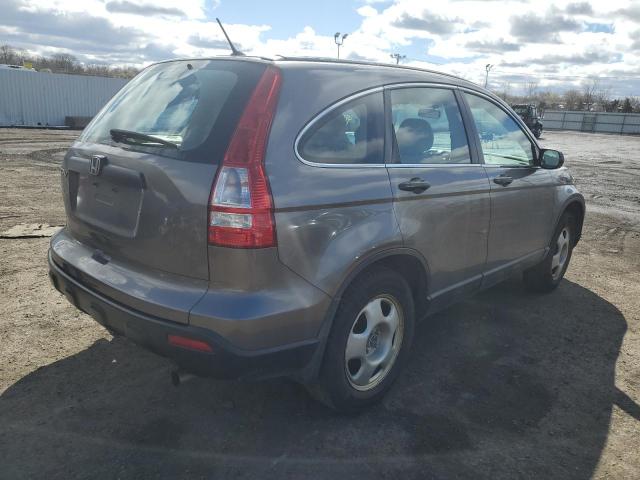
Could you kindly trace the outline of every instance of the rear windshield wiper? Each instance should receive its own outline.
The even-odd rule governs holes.
[[[179,146],[175,143],[162,139],[158,137],[139,132],[117,129],[111,129],[110,134],[113,140],[117,142],[139,144],[139,142],[131,142],[131,140],[140,140],[165,146],[170,148],[177,149]]]

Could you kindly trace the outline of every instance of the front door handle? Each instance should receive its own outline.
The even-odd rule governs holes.
[[[513,178],[509,176],[502,175],[497,177],[493,178],[494,183],[498,184],[502,186],[507,186],[513,182]]]
[[[398,186],[399,190],[408,191],[418,194],[423,192],[432,186],[427,182],[420,178],[416,177],[404,182],[400,183]]]

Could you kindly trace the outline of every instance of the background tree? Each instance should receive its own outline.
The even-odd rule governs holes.
[[[12,48],[8,45],[1,45],[0,48],[0,63],[5,64],[13,64],[14,58],[14,52]]]
[[[608,112],[617,112],[621,108],[619,99],[614,99],[614,100],[607,102],[606,105],[605,110]]]
[[[611,87],[607,85],[600,84],[594,95],[594,100],[600,110],[607,111],[607,106],[609,103],[611,95]]]
[[[564,93],[563,98],[564,103],[567,110],[582,110],[582,96],[580,92],[574,89],[570,89]]]
[[[45,56],[33,55],[5,44],[0,46],[0,64],[23,65],[30,62],[34,68],[39,71],[44,70],[49,70],[54,73],[80,74],[112,77],[131,78],[135,76],[140,70],[131,66],[117,67],[104,64],[86,64],[81,62],[73,55],[66,53],[59,53],[49,56]]]
[[[496,93],[501,99],[508,103],[511,103],[512,98],[511,93],[511,84],[508,82],[504,82],[500,91],[500,92]]]
[[[58,53],[51,56],[51,60],[57,71],[60,71],[66,73],[72,73],[77,63],[77,60],[75,56],[69,54],[63,53]]]
[[[594,103],[596,103],[597,95],[601,88],[600,85],[600,80],[597,78],[593,78],[583,84],[583,89],[582,102],[584,105],[584,109],[588,111],[593,107]]]
[[[526,103],[533,103],[535,100],[536,93],[539,85],[539,81],[530,81],[525,83],[525,97]]]

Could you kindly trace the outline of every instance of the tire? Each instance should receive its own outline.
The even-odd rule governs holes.
[[[540,138],[542,133],[542,129],[540,128],[535,128],[533,131],[533,133],[536,139],[538,139]]]
[[[569,214],[565,212],[561,217],[555,231],[546,257],[537,265],[525,271],[523,275],[523,279],[526,287],[531,291],[541,293],[547,293],[555,290],[562,280],[570,262],[574,245],[575,245],[576,225],[575,219]]]
[[[346,413],[356,412],[381,400],[394,382],[407,360],[413,336],[415,320],[414,304],[410,288],[402,276],[388,268],[378,268],[358,278],[346,291],[337,310],[327,343],[318,381],[309,389],[316,398],[335,410]]]

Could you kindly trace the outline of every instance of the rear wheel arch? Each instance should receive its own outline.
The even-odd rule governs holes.
[[[425,264],[415,256],[408,254],[397,254],[385,257],[372,265],[371,267],[382,266],[394,271],[401,275],[407,282],[411,290],[415,308],[416,319],[419,320],[426,314],[428,306],[427,296],[428,278],[428,270]]]
[[[351,285],[359,279],[378,268],[386,268],[400,273],[407,281],[412,291],[412,296],[414,300],[415,317],[418,321],[425,316],[428,306],[427,298],[429,281],[429,268],[423,256],[418,252],[409,248],[395,248],[372,254],[364,258],[346,275],[333,296],[333,300],[328,309],[318,336],[320,343],[310,363],[297,378],[307,384],[317,377],[324,355],[327,342],[337,310],[343,295]]]
[[[360,262],[346,277],[337,291],[334,298],[337,305],[347,289],[359,278],[368,274],[377,268],[382,267],[396,272],[405,278],[411,289],[416,311],[416,319],[421,319],[427,311],[427,301],[429,273],[429,269],[425,259],[416,250],[406,248],[388,250],[371,255]]]
[[[351,412],[379,401],[397,377],[408,357],[411,346],[416,318],[412,287],[407,279],[410,274],[406,271],[399,274],[400,267],[410,271],[415,268],[410,259],[390,256],[385,260],[373,261],[360,270],[348,284],[337,303],[338,307],[331,319],[327,337],[324,343],[322,357],[318,359],[317,377],[307,385],[313,396],[327,405],[340,411]],[[395,307],[398,313],[387,318],[395,318],[395,321],[385,322],[387,317]],[[388,335],[384,337],[384,328],[380,329],[380,325],[388,325]],[[369,349],[373,337],[372,349],[373,361],[369,360],[370,356]],[[383,302],[387,303],[387,314],[384,309]],[[385,358],[375,358],[380,352]],[[419,274],[420,270],[416,268],[414,273]],[[366,351],[363,341],[363,337],[366,341]]]

